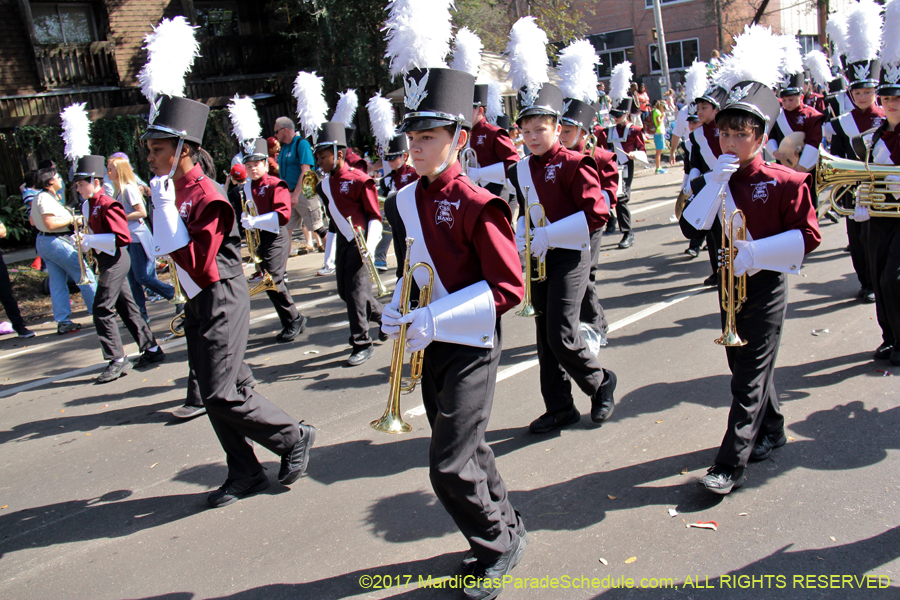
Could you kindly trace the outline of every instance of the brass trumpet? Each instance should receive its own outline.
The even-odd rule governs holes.
[[[529,186],[524,186],[524,202],[526,206],[525,223],[525,293],[522,309],[516,312],[516,316],[527,317],[535,317],[541,314],[533,307],[532,298],[532,283],[546,280],[546,262],[545,258],[538,261],[538,276],[534,277],[532,271],[532,264],[531,243],[533,235],[529,222],[533,222],[531,211],[533,207],[540,208],[541,216],[536,225],[538,227],[544,227],[546,222],[544,210],[539,202],[528,204]]]
[[[259,257],[258,250],[260,243],[260,233],[258,229],[248,227],[245,231],[245,240],[248,250],[250,261],[254,264],[259,264],[263,260]],[[249,295],[252,297],[264,291],[273,291],[277,289],[271,276],[268,272],[263,271],[263,279],[256,285],[249,289]],[[242,210],[250,216],[254,217],[258,216],[258,211],[254,199],[246,197],[242,189]]]
[[[722,336],[714,340],[716,344],[728,347],[742,347],[748,343],[741,339],[736,328],[736,313],[741,310],[743,302],[747,299],[746,293],[747,277],[746,273],[739,277],[734,276],[735,240],[746,240],[746,228],[743,211],[737,209],[731,214],[730,218],[726,218],[725,199],[725,184],[721,187],[720,196],[723,205],[722,212],[722,248],[721,253],[722,259],[719,270],[721,297],[721,308],[727,313]]]
[[[587,156],[592,156],[596,146],[597,139],[595,134],[591,133],[587,138],[583,150],[583,154]]]
[[[96,258],[90,250],[86,256],[81,247],[84,236],[88,233],[88,226],[82,215],[77,215],[72,208],[68,208],[73,220],[73,230],[74,242],[78,255],[80,271],[80,279],[77,285],[88,285],[92,282],[87,278],[87,269],[91,269],[96,277],[97,267]]]
[[[367,271],[370,281],[376,285],[377,291],[376,297],[380,297],[386,295],[387,291],[386,287],[381,280],[376,269],[368,249],[364,233],[362,227],[355,227],[352,222],[352,217],[348,217],[347,220],[351,227],[354,233],[354,238],[363,263]]]
[[[867,147],[866,161],[859,161],[835,157],[821,148],[816,173],[816,182],[819,193],[832,186],[829,201],[834,211],[843,216],[853,216],[854,208],[845,208],[838,203],[838,199],[849,188],[859,186],[859,197],[857,201],[860,205],[868,207],[870,215],[874,217],[900,217],[900,200],[897,200],[898,190],[898,182],[885,181],[888,175],[900,175],[900,167],[893,165],[870,165],[871,148]]]
[[[460,162],[463,174],[468,175],[470,169],[476,169],[480,168],[478,162],[477,155],[471,147],[467,147],[462,149],[460,156]]]
[[[171,277],[174,290],[174,297],[168,301],[172,304],[182,304],[186,303],[188,299],[184,293],[180,283],[174,260],[167,254],[166,259]],[[169,325],[169,329],[174,337],[179,337],[184,336],[184,321],[185,317],[184,310],[173,317]]]
[[[399,400],[401,392],[409,393],[413,391],[421,377],[424,359],[424,349],[410,355],[410,377],[402,378],[407,325],[403,323],[400,327],[399,336],[394,343],[390,371],[389,394],[388,404],[382,417],[369,423],[373,429],[386,433],[399,434],[411,431],[411,426],[402,419]],[[434,270],[429,264],[422,262],[417,263],[410,268],[409,262],[410,250],[414,242],[414,238],[406,237],[407,249],[403,270],[404,275],[402,284],[399,308],[402,316],[410,312],[410,308],[413,273],[421,267],[427,270],[430,282],[420,289],[418,308],[426,307],[430,303],[434,280]]]
[[[301,179],[301,191],[307,199],[313,198],[316,194],[316,187],[320,180],[314,168],[309,168],[303,175]]]

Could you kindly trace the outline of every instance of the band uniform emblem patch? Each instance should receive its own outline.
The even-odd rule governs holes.
[[[561,162],[556,164],[548,164],[545,168],[545,182],[555,182],[557,178],[557,170],[561,168],[562,164]]]
[[[400,179],[400,183],[403,184],[407,183],[408,182],[409,174],[407,173],[405,173],[401,175]]]
[[[443,223],[447,224],[449,228],[452,228],[454,223],[454,217],[451,208],[458,210],[460,205],[460,201],[452,202],[445,199],[440,201],[436,200],[435,201],[438,205],[437,211],[435,217],[435,221],[436,225]]]
[[[481,134],[476,136],[476,145],[483,146],[486,139],[486,134]]]
[[[751,199],[754,201],[761,200],[764,204],[769,199],[768,192],[768,185],[777,186],[777,182],[774,178],[773,180],[760,182],[751,184],[753,190]]]
[[[349,181],[342,181],[340,184],[340,193],[345,194],[349,193],[350,189],[350,186],[351,182]]]
[[[188,200],[183,203],[182,204],[179,209],[179,213],[180,217],[186,220],[189,217],[192,206],[192,201]]]

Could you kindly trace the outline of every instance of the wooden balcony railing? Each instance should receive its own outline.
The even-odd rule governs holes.
[[[113,42],[91,42],[89,43],[45,45],[35,47],[35,52],[41,84],[47,89],[81,86],[115,85],[119,82]]]

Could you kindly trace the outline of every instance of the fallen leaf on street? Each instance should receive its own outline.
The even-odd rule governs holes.
[[[608,495],[608,498],[611,500],[616,500],[617,498],[616,496]]]
[[[148,468],[152,468],[151,469],[153,468],[159,464],[158,462],[156,463],[155,463]]]
[[[634,556],[629,558],[624,561],[625,564],[629,564],[633,563],[638,559]]]
[[[831,540],[831,541],[836,542],[836,538],[833,536],[829,536]]]
[[[600,558],[599,561],[601,563],[605,566],[608,565],[608,561],[606,559],[602,558]],[[3,508],[5,508],[4,506]]]

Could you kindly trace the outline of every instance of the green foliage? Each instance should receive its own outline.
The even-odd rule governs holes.
[[[481,37],[485,50],[496,52],[504,52],[507,45],[509,31],[517,19],[523,16],[534,16],[538,24],[547,33],[549,41],[564,45],[587,33],[585,17],[595,14],[590,3],[573,0],[456,0],[456,10],[453,14],[453,21],[458,27],[467,26]],[[552,45],[548,45],[548,53],[556,53],[556,48]]]
[[[0,205],[0,220],[6,228],[7,234],[5,239],[6,245],[12,247],[22,245],[30,241],[31,235],[30,225],[28,221],[28,211],[20,196],[8,196]]]
[[[224,173],[229,171],[232,157],[239,150],[236,140],[231,134],[231,125],[227,109],[211,110],[207,123],[202,143],[202,147],[212,156],[215,164],[216,180],[222,182],[225,177]]]

